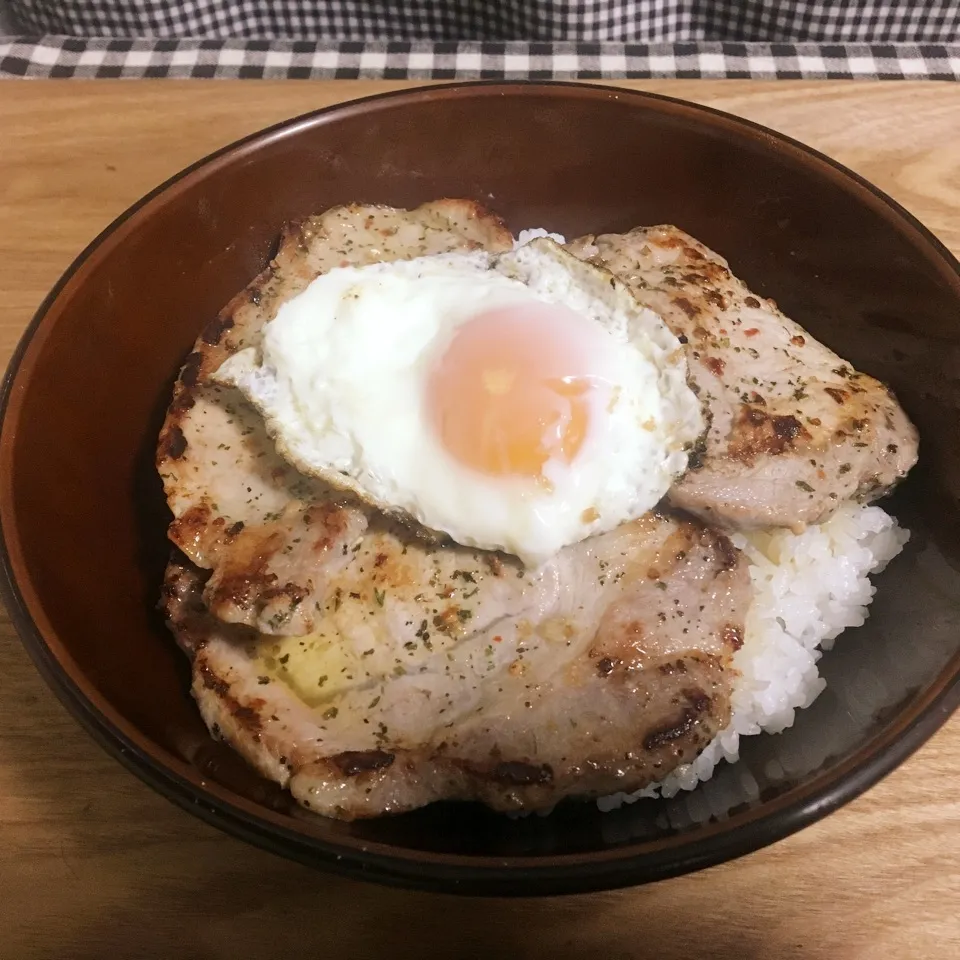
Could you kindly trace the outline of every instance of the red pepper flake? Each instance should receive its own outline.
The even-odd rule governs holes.
[[[502,642],[502,636],[498,635],[493,637],[493,642],[498,643]]]
[[[722,375],[725,367],[725,363],[722,359],[715,357],[710,357],[705,360],[705,365],[712,373],[718,377]]]
[[[759,334],[759,328],[751,328],[744,331],[744,335],[748,337],[753,337]]]

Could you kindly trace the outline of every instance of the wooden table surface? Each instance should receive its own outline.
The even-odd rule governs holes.
[[[960,958],[960,717],[956,717],[910,760],[861,799],[799,834],[739,861],[649,887],[543,901],[471,900],[381,888],[318,874],[231,839],[167,803],[109,758],[78,728],[41,682],[0,608],[0,958],[277,958],[289,956],[398,957],[705,958],[877,958]],[[405,84],[380,82],[160,81],[9,81],[0,87],[0,364],[5,362],[41,298],[80,249],[116,215],[159,182],[215,148],[281,119],[338,101]],[[929,83],[649,81],[622,84],[703,102],[773,127],[826,152],[878,184],[926,223],[956,253],[960,253],[960,85]]]

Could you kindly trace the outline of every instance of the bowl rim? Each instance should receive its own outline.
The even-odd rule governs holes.
[[[728,130],[816,163],[819,173],[860,190],[860,200],[883,210],[888,221],[913,234],[912,241],[954,274],[960,300],[960,265],[943,243],[902,206],[859,175],[801,142],[736,115],[673,97],[609,85],[566,81],[492,81],[433,84],[384,92],[335,104],[278,122],[214,151],[165,180],[115,218],[79,253],[39,306],[13,353],[0,388],[0,594],[26,650],[49,687],[94,740],[161,795],[226,832],[285,857],[359,879],[430,890],[478,895],[547,895],[615,888],[660,880],[730,860],[779,841],[857,797],[913,754],[960,706],[960,651],[928,686],[912,693],[895,716],[842,763],[765,803],[736,814],[735,823],[711,821],[694,831],[643,842],[644,850],[629,840],[612,849],[572,854],[498,857],[416,851],[345,835],[331,840],[290,828],[292,821],[209,781],[204,782],[189,764],[150,741],[117,713],[78,670],[46,617],[30,584],[19,581],[15,571],[24,564],[17,542],[10,467],[22,386],[47,335],[43,322],[86,265],[104,256],[150,213],[151,204],[278,140],[351,116],[443,99],[515,95],[633,100],[638,106]]]

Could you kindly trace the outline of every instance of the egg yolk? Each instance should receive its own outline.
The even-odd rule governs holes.
[[[589,393],[593,379],[589,370],[592,341],[596,334],[586,319],[561,304],[531,303],[498,308],[477,315],[461,325],[429,377],[426,402],[434,426],[446,450],[464,465],[488,475],[542,478],[544,465],[553,458],[571,463],[579,452],[590,426]]]

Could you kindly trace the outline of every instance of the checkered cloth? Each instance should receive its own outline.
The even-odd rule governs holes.
[[[10,0],[14,15],[26,32],[86,36],[316,40],[497,41],[677,42],[686,40],[851,43],[945,43],[960,39],[960,4],[955,0],[723,0],[433,0]]]
[[[0,77],[100,78],[443,79],[540,79],[711,78],[778,79],[927,79],[960,80],[960,45],[845,45],[737,43],[687,43],[648,45],[577,43],[501,43],[357,42],[331,43],[295,41],[78,39],[61,36],[0,43]]]
[[[684,77],[803,78],[960,78],[960,0],[592,0],[235,0],[9,0],[21,35],[0,44],[0,76],[55,77],[265,77],[278,78],[525,79]]]

